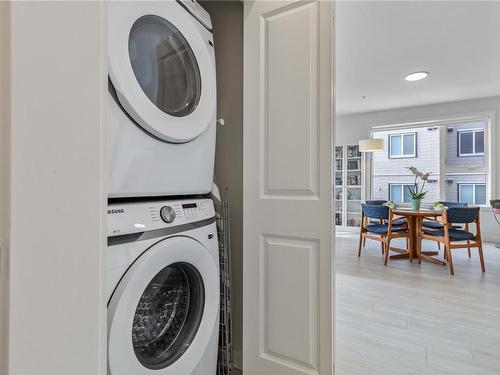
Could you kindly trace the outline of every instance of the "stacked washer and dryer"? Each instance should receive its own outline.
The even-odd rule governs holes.
[[[107,145],[108,181],[108,246],[106,250],[106,294],[108,310],[108,374],[208,375],[216,373],[219,303],[219,262],[217,234],[213,202],[203,197],[212,189],[214,165],[216,122],[216,78],[214,46],[210,16],[196,1],[174,1],[142,2],[109,2],[108,7],[108,55],[109,59]]]

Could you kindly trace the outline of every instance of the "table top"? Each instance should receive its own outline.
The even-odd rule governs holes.
[[[430,216],[435,217],[444,215],[443,214],[444,210],[430,209],[426,209],[414,210],[410,208],[395,208],[397,209],[393,209],[393,213],[397,215],[406,216],[424,216],[428,217]]]

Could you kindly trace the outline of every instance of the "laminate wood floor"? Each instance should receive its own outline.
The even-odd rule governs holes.
[[[473,251],[473,257],[469,259],[465,250],[453,250],[455,276],[451,276],[447,267],[424,262],[420,265],[406,260],[390,260],[388,266],[384,267],[379,243],[368,240],[360,259],[356,255],[358,236],[338,234],[337,238],[336,255],[337,290],[336,309],[336,375],[402,375],[406,374],[417,375],[489,375],[500,375],[500,250],[489,243],[485,244],[486,274],[481,273],[477,250]],[[436,243],[424,244],[424,249],[436,249]]]

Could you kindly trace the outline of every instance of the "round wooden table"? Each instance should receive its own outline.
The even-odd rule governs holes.
[[[419,246],[417,239],[418,229],[425,217],[429,217],[436,218],[442,216],[443,212],[442,210],[437,210],[425,209],[415,210],[402,208],[393,209],[394,215],[406,217],[410,236],[409,239],[409,248],[407,253],[401,253],[396,255],[392,255],[391,258],[398,259],[411,257],[411,259],[418,258],[417,246]],[[445,265],[446,263],[432,256],[438,255],[438,251],[421,251],[421,258],[424,260],[441,265]]]

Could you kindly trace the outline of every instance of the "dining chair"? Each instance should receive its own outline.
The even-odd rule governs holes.
[[[370,205],[381,206],[386,204],[388,200],[368,200],[367,199],[366,204]],[[402,226],[407,225],[407,222],[405,218],[397,218],[393,221],[392,225],[395,226]],[[378,224],[383,223],[383,220],[370,220],[371,225],[372,224]],[[364,247],[366,244],[366,239],[364,239],[363,242],[362,246]],[[407,248],[409,245],[409,243],[407,239]],[[382,253],[384,253],[383,248],[382,249]]]
[[[443,212],[443,228],[436,230],[427,229],[423,227],[418,228],[417,254],[421,263],[421,243],[423,239],[440,242],[444,244],[445,258],[448,262],[451,275],[454,275],[454,270],[451,249],[464,248],[470,249],[477,247],[479,254],[482,272],[485,272],[485,266],[482,245],[480,226],[480,220],[479,216],[480,208],[476,207],[471,208],[467,207],[453,207]],[[453,228],[453,224],[460,224],[465,225],[465,230]],[[469,231],[469,224],[475,223],[475,234]]]
[[[371,205],[383,205],[387,203],[387,200],[368,200],[367,199],[366,204]],[[393,221],[393,225],[403,225],[407,224],[406,219],[404,218],[400,218]],[[375,221],[374,223],[376,223]]]
[[[370,239],[380,241],[382,247],[382,251],[384,255],[384,265],[387,265],[389,256],[389,252],[391,249],[390,244],[393,239],[404,237],[409,238],[409,233],[407,225],[393,225],[394,216],[392,209],[384,205],[371,205],[363,203],[361,204],[362,210],[362,217],[361,221],[359,245],[357,256],[361,257],[361,250],[364,245],[366,239]],[[369,219],[374,219],[379,220],[379,223],[370,223]],[[405,252],[405,250],[398,251],[393,249],[393,251],[400,252]]]
[[[436,230],[443,229],[443,223],[437,218],[426,218],[421,224],[424,228],[432,230]],[[463,208],[467,207],[467,203],[447,201],[439,201],[437,202],[448,208]],[[463,226],[454,226],[454,229],[461,229]],[[468,252],[469,257],[471,257],[471,251],[469,247]],[[441,243],[437,242],[438,248],[440,251],[440,244]],[[466,225],[465,230],[468,231],[468,225]]]

